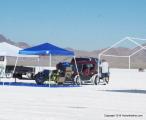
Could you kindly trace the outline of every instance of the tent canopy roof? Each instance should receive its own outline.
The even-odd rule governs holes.
[[[14,45],[8,44],[10,43],[2,42],[0,44],[0,56],[4,56],[17,57],[17,56],[22,57],[39,57],[35,55],[27,56],[29,55],[21,55],[19,54],[19,50],[21,50],[23,49]]]
[[[18,56],[19,54],[18,53],[20,49],[21,51],[21,48],[15,46],[5,42],[1,42],[3,43],[0,43],[0,55],[7,56]]]
[[[68,55],[73,56],[74,54],[74,52],[72,51],[67,50],[53,45],[49,43],[46,43],[42,44],[32,47],[21,50],[19,50],[19,54],[32,55],[50,55],[48,54],[55,55]]]

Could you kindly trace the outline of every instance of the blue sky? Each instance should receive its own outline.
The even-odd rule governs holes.
[[[36,45],[40,43],[48,42],[57,45],[61,47],[69,47],[82,50],[94,50],[107,47],[126,36],[129,36],[142,38],[146,38],[146,0],[0,0],[0,34],[2,34],[8,38],[14,41],[18,42],[22,41],[26,42],[31,45]]]

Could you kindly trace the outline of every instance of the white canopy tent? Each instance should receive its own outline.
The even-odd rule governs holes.
[[[19,54],[19,50],[22,50],[22,48],[20,48],[14,45],[8,44],[10,43],[8,43],[4,42],[0,43],[0,57],[1,55],[0,64],[1,69],[2,67],[1,73],[3,73],[4,74],[6,69],[6,65],[10,64],[8,65],[14,65],[15,66],[17,59],[18,56],[22,58],[34,58],[34,57],[38,59],[38,56],[36,55],[30,55],[32,56],[25,55],[21,55]],[[23,65],[23,60],[22,63]],[[8,62],[9,60],[9,64]]]
[[[21,48],[16,46],[5,42],[1,42],[3,43],[0,43],[0,55],[2,56],[3,55],[13,57],[18,57],[16,56],[25,57],[38,57],[38,55],[33,55],[29,56],[27,55],[23,55],[19,54],[19,51],[23,49]]]
[[[117,42],[110,47],[104,50],[100,53],[99,52],[98,58],[100,62],[102,56],[112,57],[116,58],[120,57],[118,58],[128,58],[128,68],[131,69],[131,57],[143,50],[146,50],[146,46],[144,46],[138,42],[136,41],[142,41],[146,42],[146,39],[138,38],[130,37],[126,37],[122,39]],[[122,43],[123,42],[125,41],[129,41],[134,44],[138,47],[140,48],[138,49],[129,55],[124,55],[126,56],[121,55],[117,55],[109,54],[105,53],[107,52],[116,46]],[[99,72],[99,68],[100,64],[98,61],[98,70]]]
[[[1,58],[0,63],[1,71],[0,69],[1,73],[1,78],[5,73],[5,71],[7,63],[7,58],[5,57],[9,56],[12,57],[16,57],[18,55],[18,51],[22,49],[20,48],[15,46],[7,43],[6,42],[2,42],[1,44],[0,42],[0,54]]]
[[[21,48],[15,46],[5,42],[1,42],[3,43],[0,43],[0,55],[11,56],[18,56],[19,54],[18,53],[20,49],[21,51]]]

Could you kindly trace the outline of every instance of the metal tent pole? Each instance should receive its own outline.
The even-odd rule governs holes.
[[[128,62],[129,66],[129,71],[131,68],[131,58],[130,60],[131,57],[129,55],[129,64]]]
[[[6,71],[5,73],[6,69],[7,62],[7,58],[8,57],[4,56],[4,63],[1,69],[1,77],[3,77],[1,78],[6,77]],[[2,79],[3,84],[4,87],[4,81]]]
[[[16,68],[18,62],[18,58],[19,58],[17,55],[14,67],[13,74],[14,75]],[[16,79],[15,77],[15,81],[16,83]]]
[[[38,71],[39,73],[41,69],[40,68],[40,57],[39,55],[37,62],[38,60]]]
[[[49,55],[49,68],[50,66],[49,75],[49,88],[50,86],[51,74],[52,74],[51,71],[52,73],[51,68],[51,52]]]
[[[78,69],[77,64],[77,62],[74,55],[73,59],[74,58],[76,70],[77,70],[77,74],[79,77],[80,83],[81,81]]]
[[[101,54],[99,54],[98,61],[98,82],[100,82],[100,66]]]

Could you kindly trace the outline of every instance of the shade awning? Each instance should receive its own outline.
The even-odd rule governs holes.
[[[49,54],[53,55],[68,56],[73,56],[74,54],[74,52],[72,51],[67,50],[56,46],[49,43],[46,43],[42,44],[32,47],[21,50],[19,50],[19,54],[32,55],[49,55]]]

